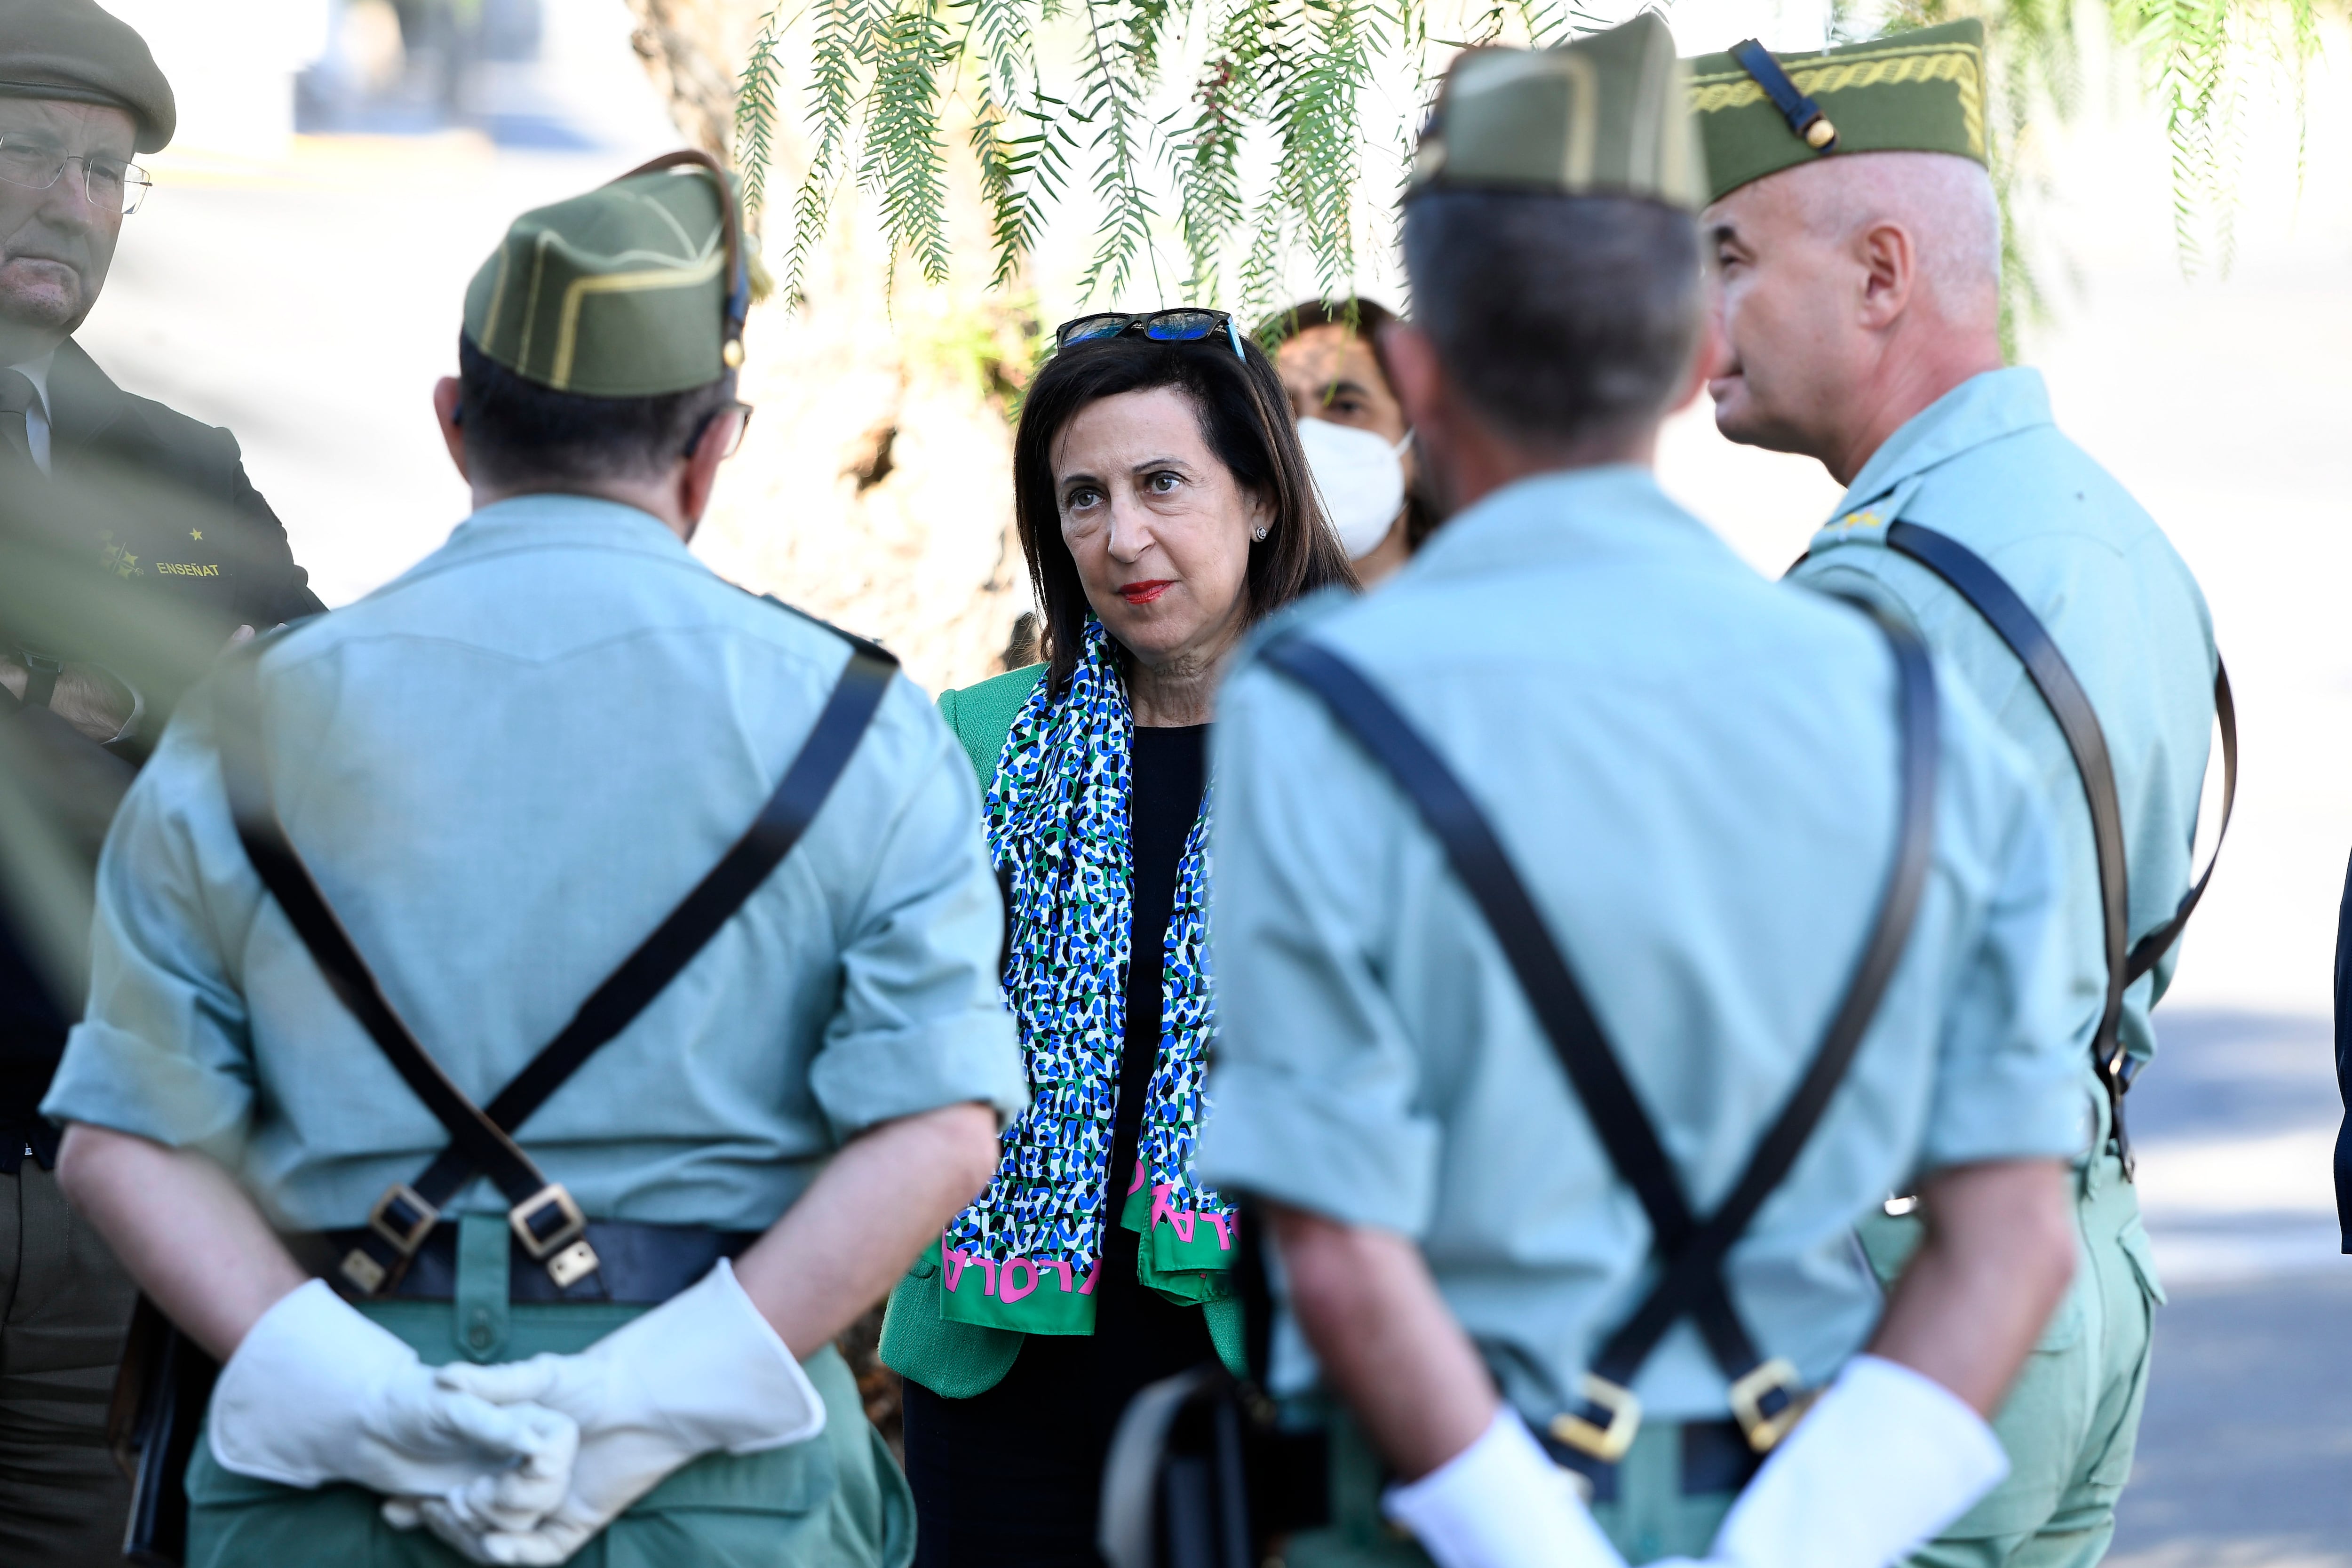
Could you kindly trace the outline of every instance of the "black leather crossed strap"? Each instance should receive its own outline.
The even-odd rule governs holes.
[[[1932,858],[1938,755],[1936,685],[1925,647],[1908,628],[1865,605],[1892,645],[1897,663],[1901,742],[1899,837],[1877,916],[1843,997],[1806,1070],[1721,1206],[1703,1219],[1694,1214],[1657,1133],[1591,1012],[1566,960],[1480,809],[1428,742],[1360,672],[1330,649],[1297,636],[1273,645],[1263,656],[1270,665],[1311,690],[1410,797],[1492,930],[1618,1174],[1634,1192],[1651,1225],[1658,1275],[1648,1294],[1605,1343],[1583,1380],[1580,1406],[1551,1422],[1550,1436],[1582,1453],[1612,1464],[1631,1447],[1642,1416],[1631,1383],[1669,1327],[1690,1315],[1729,1382],[1732,1411],[1755,1450],[1769,1450],[1803,1411],[1797,1372],[1785,1359],[1761,1356],[1729,1296],[1722,1273],[1724,1261],[1766,1199],[1789,1172],[1849,1066],[1906,946]]]
[[[593,1053],[621,1032],[685,967],[792,849],[845,768],[887,689],[898,661],[880,647],[851,637],[852,655],[812,731],[758,817],[705,878],[581,1006],[572,1020],[485,1109],[477,1107],[442,1071],[397,1014],[286,837],[275,810],[261,739],[254,654],[239,657],[224,674],[220,749],[232,812],[247,855],[336,992],[405,1081],[451,1135],[452,1142],[413,1183],[396,1184],[383,1195],[339,1268],[344,1279],[364,1296],[393,1289],[449,1203],[480,1173],[505,1195],[516,1240],[562,1292],[596,1271],[599,1259],[586,1237],[588,1221],[566,1190],[548,1180],[511,1135]]]
[[[2128,949],[2128,877],[2119,798],[2110,753],[2095,710],[2046,628],[1993,567],[1960,542],[1935,530],[1899,521],[1886,529],[1886,546],[1935,572],[1978,612],[2018,658],[2062,731],[2075,763],[2091,818],[2101,898],[2107,983],[2102,1016],[2091,1047],[2094,1067],[2108,1098],[2115,1145],[2127,1180],[2134,1174],[2134,1160],[2124,1120],[2124,1100],[2137,1065],[2119,1038],[2125,991],[2151,970],[2179,936],[2209,883],[2233,807],[2238,763],[2234,705],[2224,666],[2217,660],[2214,698],[2225,765],[2222,816],[2212,859],[2167,921]]]
[[[1802,93],[1771,54],[1758,40],[1749,38],[1733,46],[1729,53],[1757,83],[1786,120],[1794,133],[1814,150],[1824,154],[1835,152],[1839,135],[1815,100]]]

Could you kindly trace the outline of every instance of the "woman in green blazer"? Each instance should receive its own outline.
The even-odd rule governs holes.
[[[1009,910],[1004,982],[1021,1032],[1034,1103],[1005,1132],[998,1176],[893,1292],[881,1355],[905,1376],[908,1471],[918,1500],[920,1568],[1093,1568],[1101,1463],[1120,1412],[1141,1386],[1217,1355],[1239,1361],[1239,1312],[1228,1288],[1234,1215],[1190,1169],[1214,1015],[1206,962],[1207,726],[1221,665],[1256,620],[1307,592],[1354,582],[1341,548],[1322,520],[1278,375],[1221,311],[1087,317],[1066,325],[1026,399],[1013,456],[1017,521],[1040,611],[1046,662],[942,696],[940,706],[969,752],[987,797],[987,834]]]

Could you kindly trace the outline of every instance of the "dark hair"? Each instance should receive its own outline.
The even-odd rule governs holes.
[[[1415,195],[1404,207],[1403,247],[1419,328],[1427,333],[1448,376],[1497,432],[1537,447],[1557,447],[1637,424],[1662,413],[1687,369],[1704,320],[1698,230],[1692,214],[1644,198],[1437,189]]]
[[[520,376],[489,357],[461,332],[459,340],[460,415],[468,467],[475,478],[496,485],[593,480],[659,474],[683,456],[708,419],[735,397],[735,373],[683,392],[644,397],[605,397],[554,391]]]
[[[1259,341],[1276,346],[1305,331],[1326,326],[1336,326],[1350,330],[1370,341],[1383,328],[1398,320],[1394,313],[1377,302],[1356,296],[1336,300],[1304,300],[1267,320],[1258,330]]]
[[[1260,340],[1278,346],[1307,331],[1328,326],[1343,328],[1376,346],[1378,332],[1399,320],[1393,312],[1376,301],[1353,296],[1337,300],[1316,300],[1302,301],[1269,320],[1259,328]],[[1434,505],[1415,483],[1407,490],[1405,521],[1408,549],[1416,552],[1435,531],[1441,520]],[[1386,369],[1374,348],[1374,357],[1385,381]]]
[[[1238,359],[1223,333],[1208,340],[1173,343],[1129,335],[1081,343],[1056,353],[1035,376],[1024,400],[1013,459],[1016,521],[1041,617],[1042,646],[1054,691],[1063,690],[1076,668],[1089,607],[1075,560],[1063,539],[1052,464],[1052,447],[1064,426],[1081,410],[1104,397],[1165,387],[1176,388],[1193,405],[1205,443],[1243,488],[1263,499],[1274,515],[1266,540],[1252,546],[1244,581],[1244,615],[1249,623],[1307,594],[1332,584],[1357,585],[1344,552],[1322,516],[1282,384],[1269,358],[1253,342]]]

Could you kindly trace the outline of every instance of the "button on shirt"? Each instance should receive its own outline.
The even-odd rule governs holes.
[[[1400,576],[1363,600],[1314,600],[1297,619],[1373,679],[1440,752],[1487,815],[1568,959],[1701,1213],[1721,1201],[1816,1047],[1859,955],[1895,855],[1897,749],[1894,662],[1881,633],[1855,609],[1762,580],[1636,468],[1606,468],[1520,481],[1453,520]],[[1546,1421],[1648,1283],[1649,1227],[1631,1190],[1615,1176],[1494,938],[1405,799],[1302,689],[1245,665],[1219,700],[1214,944],[1222,1031],[1200,1165],[1207,1182],[1416,1238],[1447,1301],[1522,1412]],[[1849,1227],[1916,1173],[1969,1161],[2072,1154],[2084,1142],[2066,1020],[2046,963],[2053,878],[2044,814],[2020,757],[1962,689],[1946,690],[1934,869],[1908,949],[1853,1066],[1797,1164],[1729,1259],[1730,1288],[1760,1345],[1818,1384],[1864,1342],[1881,1304]],[[1655,1352],[1635,1383],[1645,1409],[1675,1420],[1722,1415],[1726,1379],[1685,1323]]]
[[[2107,975],[2095,847],[2080,775],[2062,732],[2014,654],[1974,609],[1928,568],[1884,546],[1887,524],[1904,520],[1949,535],[1986,560],[2043,624],[2084,687],[2099,719],[2116,775],[2128,876],[2129,945],[2169,919],[2191,883],[2193,841],[2214,713],[2212,689],[2217,660],[2209,613],[2195,580],[2163,532],[2116,480],[2055,427],[2040,373],[2016,367],[1974,376],[1907,422],[1869,460],[1794,575],[1812,586],[1871,593],[1909,618],[2028,755],[2051,809],[2060,856],[2063,975],[2074,1034],[2085,1057],[2104,1006]],[[2170,982],[2179,945],[2125,994],[2121,1038],[2143,1060],[2155,1048],[2148,1012]]]
[[[352,607],[297,626],[260,662],[268,763],[285,829],[392,1001],[429,1052],[478,1105],[504,1085],[741,835],[795,755],[847,660],[840,636],[714,577],[657,520],[625,505],[537,495],[484,508],[414,571]],[[680,976],[520,1128],[520,1142],[594,1217],[757,1229],[774,1221],[845,1138],[886,1120],[970,1100],[1013,1114],[1026,1099],[1018,1048],[994,973],[1002,917],[969,763],[921,691],[899,679],[803,841]],[[101,862],[91,994],[43,1112],[223,1154],[284,1226],[356,1226],[390,1183],[412,1179],[448,1139],[341,1005],[244,857],[218,781],[208,691],[198,689],[128,796]],[[479,1183],[462,1207],[504,1206]]]

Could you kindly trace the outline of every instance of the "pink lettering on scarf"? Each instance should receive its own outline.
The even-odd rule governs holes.
[[[1173,1187],[1164,1183],[1153,1185],[1153,1201],[1150,1215],[1150,1225],[1156,1227],[1163,1215],[1176,1230],[1180,1242],[1190,1243],[1193,1238],[1197,1215],[1191,1211],[1177,1211],[1166,1201]]]

